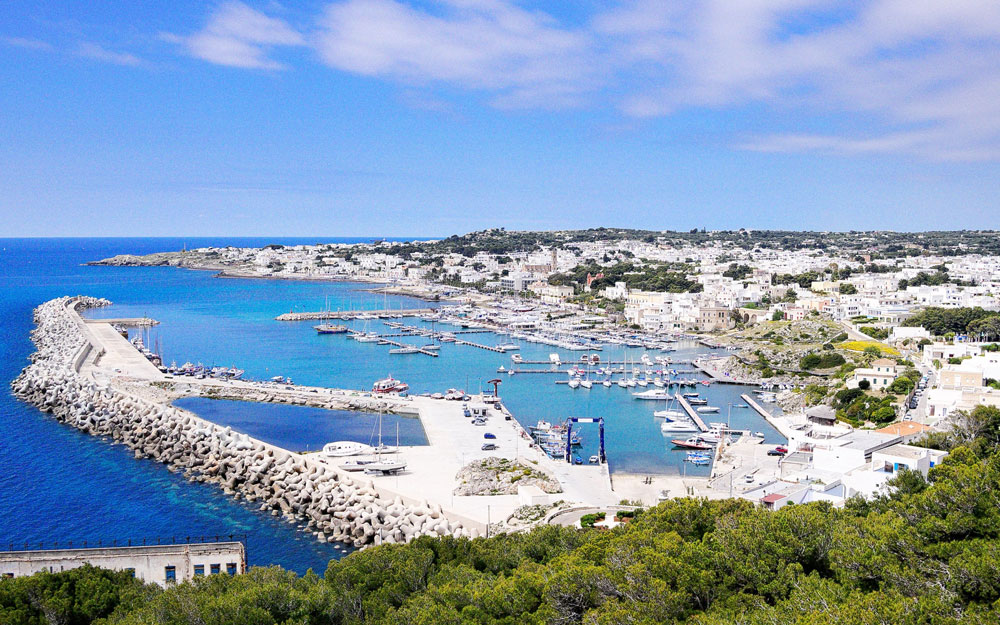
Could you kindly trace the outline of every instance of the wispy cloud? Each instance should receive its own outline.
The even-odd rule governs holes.
[[[393,79],[412,84],[441,83],[497,93],[497,104],[546,107],[576,104],[592,83],[587,61],[592,49],[587,34],[561,27],[555,19],[544,13],[527,11],[503,0],[441,0],[433,13],[393,0],[347,0],[329,6],[321,20],[322,29],[315,40],[321,58],[331,67],[350,72]]]
[[[393,81],[410,93],[455,89],[484,94],[492,105],[503,108],[552,109],[578,106],[615,107],[627,118],[656,118],[692,110],[738,111],[747,106],[761,107],[770,114],[769,129],[748,139],[742,128],[736,148],[769,151],[908,154],[931,159],[1000,159],[1000,4],[994,0],[874,0],[858,4],[829,0],[693,0],[684,4],[659,0],[624,0],[571,26],[543,11],[526,9],[514,0],[336,0],[324,9],[309,32],[237,2],[223,4],[210,14],[204,29],[188,36],[169,36],[193,56],[221,65],[279,70],[284,66],[270,56],[276,47],[312,46],[324,64],[341,71]]]
[[[53,51],[53,46],[47,42],[42,40],[30,38],[11,36],[0,36],[0,43],[7,46],[33,50],[46,51]]]
[[[117,52],[109,50],[96,44],[88,42],[83,42],[77,47],[76,54],[79,56],[107,63],[124,66],[138,66],[142,64],[142,60],[138,57],[130,53]]]
[[[304,44],[304,36],[285,22],[255,10],[240,2],[227,2],[212,13],[203,29],[189,36],[169,34],[160,35],[163,39],[180,44],[190,55],[215,64],[244,68],[276,70],[284,69],[284,65],[270,58],[271,48],[278,46],[300,46]]]

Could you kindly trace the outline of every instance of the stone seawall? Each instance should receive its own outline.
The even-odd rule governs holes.
[[[233,496],[260,503],[260,508],[299,524],[303,523],[323,541],[334,540],[360,545],[407,542],[420,535],[477,536],[479,530],[447,517],[439,507],[426,502],[405,505],[402,499],[381,497],[372,485],[361,483],[320,461],[286,451],[199,418],[178,408],[145,400],[106,384],[99,384],[79,372],[82,364],[90,355],[99,353],[99,346],[91,345],[75,310],[108,305],[109,301],[86,297],[64,298],[48,301],[35,310],[32,339],[37,348],[30,363],[10,385],[16,397],[50,413],[61,422],[97,436],[106,436],[131,448],[137,458],[152,458],[184,473],[190,480],[214,483]]]

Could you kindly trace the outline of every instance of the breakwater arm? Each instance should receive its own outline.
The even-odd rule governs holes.
[[[97,436],[106,436],[131,448],[137,458],[152,458],[184,473],[191,480],[215,483],[229,495],[260,503],[261,509],[305,525],[321,539],[349,542],[359,546],[389,542],[406,542],[420,535],[478,536],[480,524],[445,513],[439,505],[384,495],[377,486],[357,480],[320,461],[295,454],[209,422],[162,402],[152,401],[128,390],[118,379],[93,375],[104,350],[76,311],[110,304],[105,300],[86,297],[62,298],[44,303],[35,310],[32,337],[37,349],[31,362],[11,384],[15,396],[51,414],[61,422]]]

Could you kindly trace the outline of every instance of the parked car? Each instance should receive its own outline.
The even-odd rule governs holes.
[[[487,451],[497,450],[499,446],[493,443],[484,443],[481,448],[482,450]]]
[[[785,454],[789,453],[787,447],[779,445],[774,449],[784,454]]]
[[[770,456],[784,456],[785,452],[780,451],[777,449],[771,449],[767,451],[767,455]]]

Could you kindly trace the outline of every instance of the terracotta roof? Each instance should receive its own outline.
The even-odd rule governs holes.
[[[776,493],[772,493],[761,498],[761,503],[774,503],[783,499],[787,496],[780,494]]]
[[[878,365],[887,366],[895,366],[896,362],[892,360],[885,358],[881,358],[873,361],[871,364],[875,366],[880,366]]]
[[[905,421],[892,424],[874,431],[882,433],[900,436],[908,436],[921,433],[930,430],[930,427],[913,421]]]

